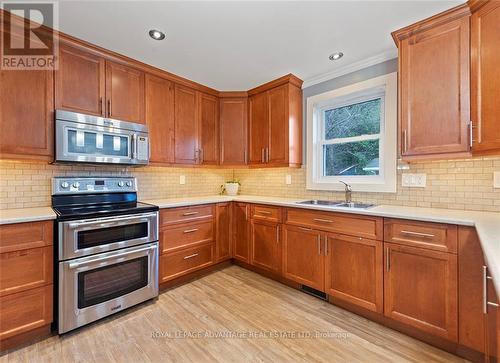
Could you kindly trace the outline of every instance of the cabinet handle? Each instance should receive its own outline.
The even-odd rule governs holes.
[[[487,266],[483,266],[483,313],[486,314],[488,313],[488,306],[499,308],[500,304],[488,301],[487,286],[487,280],[491,280],[493,278],[490,276],[488,276],[487,271]]]
[[[403,149],[402,154],[406,154],[408,148],[407,137],[407,130],[403,130],[403,143],[402,147]]]
[[[268,215],[272,214],[270,211],[256,210],[256,213]]]
[[[243,152],[243,156],[244,164],[247,164],[247,152],[245,149]]]
[[[321,255],[321,235],[318,235],[317,237],[318,251],[318,255]]]
[[[184,260],[188,259],[193,258],[199,255],[198,253],[196,253],[183,257]]]
[[[190,216],[198,214],[199,212],[194,211],[192,212],[187,212],[183,213],[183,216]]]
[[[299,227],[298,228],[304,231],[311,231],[312,229],[311,228]]]
[[[277,244],[279,244],[280,238],[279,236],[280,228],[281,227],[277,226],[276,234]]]
[[[333,221],[331,220],[322,219],[318,218],[314,218],[313,220],[318,222],[325,223],[333,223]]]
[[[324,244],[325,256],[328,256],[328,238],[326,235],[324,239]]]
[[[262,163],[265,163],[265,150],[263,147],[261,150],[261,159]]]
[[[248,205],[245,205],[245,220],[248,221]]]
[[[389,272],[390,270],[390,248],[388,247],[386,247],[386,271]]]
[[[112,115],[111,103],[111,99],[108,99],[107,103],[108,105],[108,117],[111,117]]]
[[[404,230],[399,231],[403,234],[407,234],[408,235],[422,237],[429,238],[433,238],[436,236],[433,234],[423,233],[410,231]]]
[[[469,148],[472,149],[473,143],[473,121],[471,120],[469,124]]]
[[[103,97],[100,97],[99,100],[99,112],[102,117],[103,115]]]
[[[189,229],[182,232],[186,234],[188,233],[192,233],[195,232],[199,230],[198,228],[192,228],[194,229]]]
[[[265,162],[268,163],[269,163],[269,149],[267,146],[265,149]]]

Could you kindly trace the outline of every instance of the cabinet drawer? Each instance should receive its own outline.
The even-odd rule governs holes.
[[[0,253],[15,251],[52,245],[53,233],[53,221],[46,221],[42,222],[35,222],[0,225]]]
[[[190,245],[205,242],[209,242],[213,241],[214,233],[213,225],[215,224],[210,220],[202,223],[197,222],[186,224],[171,226],[162,230],[160,234],[161,253],[189,246]]]
[[[43,286],[52,283],[53,260],[52,259],[52,245],[40,248],[4,253],[0,255],[0,296],[8,295],[14,293],[37,287]]]
[[[282,208],[278,207],[263,205],[252,205],[252,208],[251,213],[252,219],[258,219],[270,221],[281,222],[281,209]]]
[[[186,222],[213,218],[214,214],[214,205],[210,204],[211,205],[205,205],[185,207],[168,209],[162,209],[160,212],[160,226],[170,225],[182,222]]]
[[[377,240],[382,240],[383,234],[383,223],[382,218],[340,213],[328,212],[323,212],[292,208],[286,210],[286,223],[292,225],[302,226],[349,235]]]
[[[389,242],[440,251],[452,253],[457,253],[457,226],[453,225],[405,220],[393,219],[384,219],[384,241]]]
[[[52,311],[53,285],[46,285],[48,286],[28,290],[14,294],[7,295],[0,298],[0,340],[2,340],[52,323]]]
[[[160,256],[160,282],[164,282],[178,277],[191,272],[208,266],[213,263],[213,243],[203,245],[182,250],[164,255]]]

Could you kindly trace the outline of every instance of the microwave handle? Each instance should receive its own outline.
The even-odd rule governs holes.
[[[133,133],[135,134],[132,134],[131,150],[132,154],[132,159],[136,159],[137,157],[137,134]]]

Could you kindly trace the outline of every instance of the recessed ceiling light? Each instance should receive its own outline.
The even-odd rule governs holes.
[[[332,54],[329,56],[329,59],[333,61],[342,58],[344,54],[341,52],[337,52]]]
[[[165,33],[162,32],[158,30],[153,29],[149,31],[149,36],[154,39],[157,40],[163,40],[165,37]]]

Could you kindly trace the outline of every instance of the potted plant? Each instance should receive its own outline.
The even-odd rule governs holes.
[[[234,196],[238,194],[238,190],[240,185],[241,185],[238,179],[234,178],[232,180],[226,181],[225,186],[225,190],[227,195]]]

